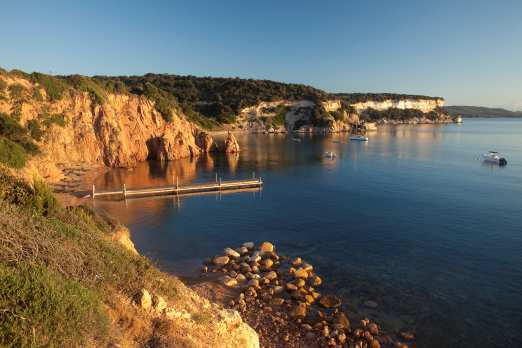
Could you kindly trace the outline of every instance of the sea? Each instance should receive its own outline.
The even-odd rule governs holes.
[[[217,193],[179,197],[171,196],[110,201],[95,200],[96,208],[105,211],[129,227],[137,249],[165,270],[183,278],[196,274],[203,260],[221,253],[225,247],[238,247],[244,242],[272,241],[280,254],[303,257],[323,279],[322,293],[335,293],[343,299],[344,308],[353,323],[366,316],[378,322],[384,331],[393,334],[404,330],[416,333],[416,347],[522,347],[522,119],[506,118],[466,118],[462,124],[384,126],[368,134],[369,142],[350,141],[348,134],[312,135],[236,135],[242,151],[238,154],[217,154],[165,163],[145,161],[132,170],[115,169],[98,178],[95,184],[98,189],[135,188],[172,184],[178,180],[180,184],[261,177],[264,184],[262,188],[241,192]],[[504,167],[481,163],[481,155],[490,150],[500,151],[509,163]],[[327,150],[336,154],[335,158],[324,157]],[[368,301],[376,302],[376,308],[368,308]]]

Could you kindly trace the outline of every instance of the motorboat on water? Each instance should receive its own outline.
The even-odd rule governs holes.
[[[507,160],[499,153],[495,151],[489,151],[489,152],[482,155],[482,160],[484,163],[495,164],[500,166],[504,166],[507,165]]]
[[[327,158],[334,159],[336,156],[336,154],[330,151],[326,151],[328,152],[325,152],[324,156]]]
[[[350,140],[361,141],[368,141],[368,137],[363,135],[352,135],[351,137],[350,135]]]

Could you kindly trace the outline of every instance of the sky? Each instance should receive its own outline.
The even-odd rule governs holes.
[[[503,107],[522,110],[522,0],[456,0],[450,1],[352,0],[275,0],[253,1],[246,0],[124,1],[99,0],[81,1],[32,1],[4,1],[0,7],[0,68],[59,74],[110,75],[133,75],[151,72],[203,76],[220,76],[269,79],[279,81],[307,84],[331,92],[389,92],[443,96],[447,105],[473,105]]]

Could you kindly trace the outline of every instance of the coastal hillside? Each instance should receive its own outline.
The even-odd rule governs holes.
[[[182,111],[174,107],[168,109],[168,115],[163,115],[158,109],[157,102],[143,95],[122,92],[115,86],[100,85],[92,79],[81,76],[62,78],[35,73],[30,75],[18,71],[0,72],[0,161],[12,167],[23,168],[28,177],[37,175],[51,182],[61,180],[68,169],[79,165],[86,166],[131,167],[137,163],[148,159],[159,160],[172,160],[187,157],[194,157],[216,149],[212,137],[195,124],[186,119]]]
[[[363,121],[382,123],[433,123],[452,122],[453,118],[442,108],[443,98],[383,93],[379,94],[332,94],[309,86],[262,80],[149,74],[142,76],[56,76],[37,73],[29,74],[18,70],[6,71],[0,69],[0,149],[0,161],[14,167],[23,167],[27,177],[40,176],[49,182],[62,184],[68,172],[78,167],[132,167],[144,160],[173,160],[186,157],[195,157],[218,149],[227,152],[239,149],[232,135],[226,143],[232,147],[217,146],[206,129],[243,130],[253,132],[329,132],[349,131]]]
[[[512,111],[501,108],[495,108],[472,106],[445,106],[444,109],[447,112],[452,115],[460,115],[463,117],[522,117],[522,111]]]
[[[69,136],[53,138],[68,139],[67,144],[59,144],[69,148],[74,144],[85,141],[92,147],[94,137],[98,142],[95,158],[88,158],[89,162],[96,161],[111,166],[127,166],[147,158],[178,158],[204,152],[212,147],[202,129],[228,129],[256,131],[317,131],[324,132],[347,131],[362,120],[382,122],[417,123],[451,122],[451,118],[441,107],[445,101],[439,97],[385,93],[346,93],[332,94],[310,86],[252,79],[202,77],[159,74],[147,74],[143,76],[55,76],[38,73],[29,74],[18,70],[6,71],[0,69],[0,111],[11,116],[24,126],[36,119],[64,120],[65,126],[81,127],[83,133],[90,128],[97,129],[93,132],[88,131],[84,139],[73,139]],[[109,152],[106,142],[110,137],[121,150],[129,146],[130,157],[109,158],[107,154],[115,152],[113,147]],[[183,139],[183,148],[177,154],[167,150],[176,137]],[[101,125],[102,134],[97,133]]]
[[[84,206],[63,208],[46,186],[38,181],[29,183],[17,177],[9,170],[0,166],[0,280],[0,347],[230,347],[259,348],[259,340],[255,331],[243,322],[237,311],[222,308],[197,295],[176,278],[160,271],[149,260],[137,254],[130,239],[128,230],[107,217],[101,216]]]

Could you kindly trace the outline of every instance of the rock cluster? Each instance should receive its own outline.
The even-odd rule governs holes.
[[[343,311],[341,299],[333,294],[323,294],[317,289],[324,281],[316,274],[313,266],[298,257],[293,259],[278,255],[274,245],[269,242],[263,242],[257,248],[251,241],[237,248],[226,248],[223,253],[204,263],[202,272],[224,273],[221,280],[226,286],[237,290],[239,296],[228,304],[239,311],[245,320],[258,331],[263,346],[279,347],[320,346],[348,347],[353,348],[406,347],[407,345],[395,341],[388,335],[382,332],[379,325],[365,318],[354,327],[347,314]],[[411,338],[403,334],[402,339]]]

